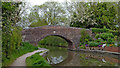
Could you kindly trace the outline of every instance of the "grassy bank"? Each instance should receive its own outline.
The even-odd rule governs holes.
[[[46,60],[41,56],[40,57],[39,53],[37,53],[27,58],[26,61],[27,66],[38,66],[44,68],[50,68],[50,66]]]
[[[62,46],[67,46],[67,44],[66,40],[63,39],[59,37],[55,36],[48,36],[46,37],[39,42],[40,45],[44,45],[55,46],[59,46],[57,45]]]
[[[20,48],[13,51],[12,52],[10,56],[8,57],[10,58],[4,58],[4,55],[2,58],[2,66],[8,66],[13,63],[15,59],[23,55],[24,54],[29,53],[27,52],[31,52],[38,49],[38,48],[34,46],[29,43],[25,42],[23,42]]]

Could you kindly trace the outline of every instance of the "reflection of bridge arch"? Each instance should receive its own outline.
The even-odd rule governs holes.
[[[58,66],[63,65],[70,62],[73,58],[73,56],[76,54],[71,51],[68,51],[68,57],[61,62],[57,64],[53,64],[52,66]]]
[[[80,42],[80,36],[81,38],[80,31],[83,29],[81,28],[68,27],[60,26],[40,26],[42,27],[37,27],[25,29],[22,31],[22,37],[23,41],[27,42],[31,42],[29,43],[36,45],[38,44],[38,41],[42,40],[40,39],[50,35],[54,35],[59,36],[65,39],[69,44],[70,45],[72,46],[69,46],[69,49],[74,50],[77,48]],[[90,36],[92,35],[92,31],[88,29],[86,29],[86,30]]]

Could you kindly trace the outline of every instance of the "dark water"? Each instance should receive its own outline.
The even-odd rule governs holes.
[[[97,53],[93,53],[89,52],[88,54],[88,52],[78,51],[70,51],[65,48],[55,47],[50,47],[52,46],[48,47],[47,47],[50,51],[48,53],[45,57],[49,64],[51,64],[53,66],[118,66],[120,65],[119,63],[120,59],[117,58],[119,58],[118,55],[103,54]]]

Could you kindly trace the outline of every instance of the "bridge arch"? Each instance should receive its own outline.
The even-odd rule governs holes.
[[[57,36],[65,40],[68,44],[68,49],[74,49],[74,47],[72,45],[74,44],[72,40],[70,40],[63,36],[58,34],[51,34],[49,35],[49,34],[42,37],[40,37],[37,41],[37,45],[38,43],[38,42],[46,37],[51,36]]]

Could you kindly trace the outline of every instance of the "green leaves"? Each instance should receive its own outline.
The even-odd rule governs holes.
[[[13,52],[15,50],[19,48],[21,41],[21,35],[20,31],[21,31],[20,27],[16,26],[16,24],[18,21],[20,19],[18,13],[19,15],[18,7],[19,3],[9,2],[2,2],[2,46],[3,50],[2,48],[4,59],[7,58],[9,59],[9,54],[10,56]]]
[[[92,39],[86,31],[85,29],[82,29],[80,35],[81,35],[80,40],[81,43],[87,43],[87,42],[92,40]]]
[[[44,68],[44,67],[47,68],[51,68],[47,61],[41,56],[40,57],[39,53],[37,53],[27,58],[26,61],[27,66],[38,66]]]
[[[102,38],[103,40],[107,40],[109,38],[114,38],[114,35],[111,33],[104,33],[100,34],[96,34],[95,38],[98,39],[98,38]]]
[[[110,29],[118,29],[114,26],[118,24],[117,21],[118,17],[117,19],[118,13],[117,14],[118,9],[115,7],[119,7],[117,5],[119,4],[115,3],[103,2],[104,3],[100,2],[102,3],[92,3],[94,4],[88,3],[83,4],[85,5],[88,7],[84,7],[85,11],[84,11],[82,16],[81,17],[81,13],[74,14],[74,13],[73,11],[73,16],[72,21],[70,25],[70,26],[74,27],[89,28],[94,27],[99,28],[103,28],[103,26],[105,26]],[[88,6],[86,5],[90,4],[90,6]],[[80,10],[76,10],[76,12],[78,11]],[[79,7],[78,5],[77,7]]]
[[[97,42],[90,42],[87,44],[91,47],[96,47],[101,44]]]

